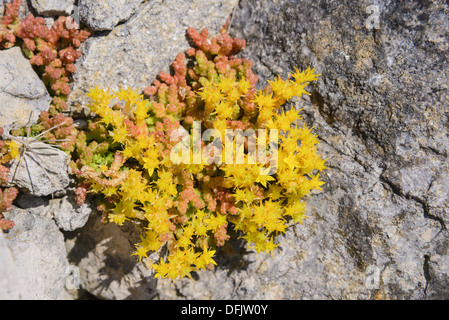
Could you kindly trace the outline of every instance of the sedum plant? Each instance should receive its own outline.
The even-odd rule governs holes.
[[[24,0],[13,0],[6,4],[5,14],[0,20],[0,50],[8,49],[14,46],[20,46],[22,51],[46,86],[53,99],[49,110],[41,113],[37,124],[31,127],[32,136],[45,132],[44,137],[49,141],[62,141],[58,144],[67,154],[74,153],[78,131],[73,125],[73,118],[64,115],[68,108],[66,101],[71,91],[70,84],[75,69],[75,61],[81,57],[80,45],[93,33],[87,29],[80,29],[71,17],[61,16],[57,18],[51,27],[47,26],[44,17],[34,17],[31,13],[23,20],[19,20],[19,10]],[[13,130],[13,136],[26,136],[27,128]],[[57,127],[54,131],[47,129]]]
[[[169,253],[157,262],[149,262],[158,277],[175,279],[190,276],[191,272],[212,267],[217,247],[223,246],[230,237],[228,232],[231,227],[257,252],[271,252],[277,245],[275,235],[283,233],[291,223],[303,223],[306,206],[305,197],[322,186],[319,174],[325,168],[325,161],[317,152],[318,139],[306,125],[299,125],[300,113],[293,108],[282,108],[290,99],[307,94],[305,86],[319,77],[310,68],[303,71],[295,70],[289,79],[275,78],[262,90],[256,89],[257,77],[252,71],[251,61],[234,56],[245,47],[245,40],[232,38],[223,32],[216,37],[209,37],[207,29],[199,33],[191,27],[186,31],[196,47],[178,55],[172,66],[174,74],[160,73],[158,79],[141,93],[125,87],[115,92],[94,87],[87,95],[92,99],[89,107],[94,116],[86,133],[77,140],[78,150],[85,150],[72,164],[73,170],[81,180],[77,190],[78,204],[83,203],[87,191],[96,194],[100,200],[98,207],[106,221],[122,225],[129,219],[141,226],[141,241],[136,244],[135,254],[141,259],[165,246]]]
[[[79,30],[77,25],[71,17],[59,16],[51,28],[47,27],[45,19],[41,17],[35,17],[31,14],[26,17],[22,22],[19,18],[19,10],[23,0],[14,0],[6,5],[6,11],[0,22],[0,49],[7,49],[17,45],[21,46],[23,52],[38,72],[44,82],[54,97],[53,102],[56,109],[65,109],[65,101],[71,90],[69,84],[71,75],[75,72],[75,62],[82,54],[79,48],[84,41],[92,34],[88,29]]]

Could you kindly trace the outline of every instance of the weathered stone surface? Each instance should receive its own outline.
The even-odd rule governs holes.
[[[426,257],[426,268],[429,280],[426,290],[427,297],[430,299],[436,299],[449,300],[449,294],[448,290],[449,284],[449,277],[448,273],[449,267],[449,259],[447,254],[442,255],[434,255]],[[447,247],[447,240],[446,242],[446,249]]]
[[[292,226],[285,235],[276,238],[280,245],[271,255],[249,252],[240,240],[232,241],[218,252],[216,271],[199,272],[194,281],[186,278],[173,284],[166,280],[153,280],[153,273],[144,266],[160,258],[158,252],[142,263],[132,253],[139,236],[138,226],[128,223],[121,227],[111,224],[103,225],[95,214],[84,226],[87,211],[80,217],[60,199],[56,199],[58,210],[51,210],[45,198],[28,209],[42,216],[28,215],[17,209],[5,215],[17,224],[10,234],[0,236],[0,298],[58,298],[64,295],[61,284],[64,277],[59,266],[68,266],[60,249],[61,237],[57,227],[75,231],[65,234],[70,263],[79,267],[81,287],[93,295],[106,299],[449,299],[449,239],[448,235],[449,207],[448,115],[447,111],[449,71],[448,56],[449,23],[447,3],[441,2],[375,0],[374,7],[372,1],[241,0],[232,22],[231,33],[247,40],[247,47],[242,55],[254,61],[261,87],[278,73],[284,77],[295,68],[315,67],[321,78],[309,86],[310,95],[296,105],[303,110],[305,121],[322,140],[319,151],[328,159],[329,170],[322,175],[326,182],[323,192],[312,196],[308,202],[308,216],[303,225]],[[207,26],[213,34],[223,25],[237,1],[170,1],[155,0],[144,3],[131,19],[106,34],[97,34],[84,44],[84,57],[78,61],[70,103],[74,106],[86,106],[85,92],[94,85],[115,90],[121,85],[142,88],[150,84],[160,71],[167,71],[176,54],[189,47],[184,32],[189,25],[199,29]],[[38,257],[47,257],[45,266]]]
[[[86,225],[82,228],[67,234],[66,246],[70,263],[77,266],[80,271],[80,287],[98,298],[115,300],[130,299],[150,299],[154,297],[154,289],[156,285],[153,272],[146,267],[143,261],[139,262],[137,257],[131,254],[137,249],[133,246],[139,239],[139,230],[131,223],[126,223],[121,227],[113,223],[103,224],[97,214],[92,214]],[[145,262],[149,263],[159,259],[159,253],[153,253]]]
[[[48,199],[43,197],[39,197],[31,194],[26,194],[22,193],[16,198],[16,203],[20,208],[28,210],[30,213],[54,219],[59,228],[64,231],[73,231],[84,226],[92,212],[91,202],[87,201],[80,206],[75,203],[73,193],[68,193],[70,194],[62,197],[63,198]]]
[[[20,47],[14,47],[10,49],[0,51],[0,99],[1,103],[0,114],[0,127],[4,128],[8,131],[12,129],[24,127],[29,122],[31,114],[31,124],[37,120],[41,111],[48,110],[50,105],[51,99],[44,84],[38,77],[28,61],[22,54]]]
[[[65,288],[69,267],[63,236],[52,219],[34,215],[22,209],[15,208],[10,212],[6,213],[7,218],[15,222],[15,226],[11,231],[0,238],[0,249],[7,254],[1,260],[0,266],[7,266],[7,273],[0,274],[2,284],[6,281],[5,285],[13,283],[11,287],[0,287],[0,297],[7,299],[36,299],[40,300],[69,299]]]
[[[56,148],[42,142],[32,142],[31,146],[20,161],[16,159],[12,163],[9,173],[10,183],[20,188],[28,190],[32,194],[38,196],[47,196],[63,190],[70,184],[67,154]]]
[[[0,234],[0,295],[0,300],[15,300],[20,299],[21,295],[20,292],[20,288],[19,275],[15,266],[14,258],[13,254],[11,250],[8,246],[6,242],[5,236],[2,231]]]
[[[449,96],[448,84],[449,76],[448,50],[449,28],[448,6],[442,1],[430,2],[414,1],[400,2],[384,0],[375,2],[379,13],[379,27],[367,23],[376,18],[366,11],[373,1],[329,1],[289,0],[271,1],[241,0],[230,32],[249,41],[243,55],[255,61],[255,73],[261,77],[261,86],[278,74],[284,77],[296,67],[300,69],[312,66],[322,75],[318,81],[309,87],[310,96],[299,103],[306,121],[322,141],[320,151],[328,160],[329,170],[323,176],[326,182],[323,192],[312,196],[308,202],[308,219],[277,239],[281,244],[272,255],[238,252],[214,272],[202,272],[196,281],[185,279],[174,284],[176,289],[168,290],[165,282],[158,282],[158,295],[163,298],[262,299],[448,299],[448,200],[447,180],[449,169],[448,152],[449,148],[447,103]]]
[[[127,20],[136,12],[143,0],[100,0],[102,1],[94,0],[80,0],[78,4],[79,8],[79,13],[81,21],[92,30],[97,31],[111,30],[118,24]]]
[[[75,3],[75,0],[31,0],[31,4],[38,14],[44,16],[68,15],[73,11],[73,7]]]
[[[87,106],[89,100],[85,95],[94,84],[105,89],[118,90],[121,85],[131,87],[135,89],[142,89],[151,84],[160,71],[169,71],[169,67],[178,53],[186,50],[189,46],[186,36],[186,29],[191,26],[200,29],[207,27],[212,34],[217,32],[225,23],[237,1],[231,0],[210,1],[206,0],[182,1],[170,0],[166,1],[156,0],[145,3],[129,21],[113,29],[108,35],[89,38],[82,46],[84,54],[76,63],[77,71],[74,75],[74,83],[73,90],[69,98],[69,104],[75,107]]]
[[[65,196],[65,197],[58,199],[51,200],[48,210],[53,213],[54,218],[58,227],[65,231],[73,231],[84,226],[88,220],[89,217],[92,211],[90,204],[86,202],[80,206],[77,205],[72,198]]]
[[[47,210],[50,200],[45,197],[39,197],[28,193],[19,193],[16,199],[15,198],[15,203],[19,208],[27,210],[30,214],[39,215],[44,217],[53,218],[52,213]]]

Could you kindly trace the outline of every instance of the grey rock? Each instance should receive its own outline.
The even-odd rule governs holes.
[[[0,127],[2,127],[7,131],[25,126],[36,122],[41,112],[49,109],[51,98],[44,84],[39,78],[31,66],[29,62],[22,54],[20,47],[13,47],[11,49],[0,51],[0,99],[1,103],[0,114]]]
[[[443,1],[429,2],[413,1],[401,2],[385,0],[374,1],[241,0],[233,20],[230,33],[248,40],[247,47],[241,55],[255,61],[255,73],[260,76],[260,88],[277,74],[285,77],[295,68],[314,67],[321,77],[309,86],[310,98],[306,97],[296,106],[302,108],[305,121],[322,141],[319,150],[328,160],[329,170],[322,176],[326,182],[322,193],[313,195],[308,201],[308,216],[303,225],[294,226],[283,236],[276,238],[280,245],[271,255],[246,252],[239,243],[234,245],[234,257],[229,257],[229,250],[219,256],[224,263],[213,272],[200,272],[196,281],[185,279],[174,284],[176,289],[168,290],[166,282],[158,281],[158,297],[177,299],[211,298],[218,299],[447,299],[449,293],[448,280],[449,235],[447,229],[449,196],[447,189],[449,139],[447,110],[449,70],[448,56],[449,22],[447,6]],[[379,25],[366,24],[377,17],[367,7],[374,4],[377,8]]]
[[[67,154],[57,148],[42,142],[37,141],[30,144],[31,148],[28,148],[21,160],[13,159],[9,173],[10,184],[26,190],[36,196],[45,196],[57,193],[63,191],[70,183]]]
[[[75,108],[88,106],[89,100],[85,95],[95,85],[104,89],[118,90],[120,86],[131,87],[136,90],[143,89],[152,83],[160,71],[168,72],[171,64],[178,53],[182,52],[190,47],[186,37],[186,29],[191,26],[200,29],[207,27],[212,34],[217,33],[225,23],[237,1],[231,0],[210,1],[206,0],[183,1],[167,0],[169,1],[155,0],[144,3],[136,14],[127,22],[114,28],[110,33],[104,36],[92,37],[85,42],[82,47],[84,54],[76,63],[77,71],[74,75],[74,85],[68,101],[69,105]]]
[[[0,300],[15,300],[20,299],[21,295],[20,291],[21,283],[17,280],[19,279],[19,275],[15,265],[13,253],[7,244],[5,239],[6,235],[0,232],[0,256],[2,257],[0,260]]]
[[[15,202],[19,208],[28,210],[32,214],[54,219],[59,228],[64,231],[73,231],[84,226],[92,212],[92,206],[90,201],[87,201],[80,206],[75,203],[72,193],[61,198],[49,199],[45,197],[41,197],[30,194],[20,193]]]
[[[64,198],[50,200],[50,204],[47,210],[52,212],[57,225],[64,231],[73,231],[84,226],[86,223],[92,211],[90,207],[88,201],[79,206],[71,199],[67,196],[63,197]]]
[[[11,212],[6,213],[7,217],[15,222],[15,227],[7,234],[0,237],[0,248],[6,253],[0,265],[9,269],[8,273],[2,273],[0,282],[7,284],[14,284],[10,287],[1,287],[0,296],[10,299],[43,300],[70,299],[65,289],[69,267],[64,244],[64,237],[52,219],[33,215],[26,211],[15,207]]]
[[[121,0],[80,0],[78,4],[79,8],[80,21],[90,28],[91,30],[98,31],[111,30],[118,24],[127,20],[136,12],[143,0],[133,0],[129,1]]]
[[[98,298],[115,300],[132,299],[150,299],[154,297],[154,290],[156,283],[154,276],[154,271],[150,270],[145,264],[159,259],[159,254],[156,252],[140,262],[136,256],[131,254],[137,249],[133,245],[139,241],[140,229],[131,223],[125,223],[122,227],[112,223],[103,224],[97,214],[92,214],[84,227],[68,234],[66,242],[66,246],[70,263],[76,266],[80,271],[80,287]]]
[[[38,14],[44,16],[68,15],[73,11],[74,3],[75,5],[75,0],[31,0],[31,4]]]
[[[49,205],[50,200],[45,197],[41,197],[21,192],[15,200],[15,204],[20,208],[26,210],[31,214],[38,215],[49,218],[53,218],[53,214],[47,209]]]
[[[426,289],[426,293],[428,298],[434,300],[438,299],[441,300],[445,300],[449,299],[449,294],[448,290],[449,284],[449,277],[448,273],[449,267],[449,259],[446,253],[445,255],[434,255],[426,257],[426,270],[429,280],[428,285]],[[448,244],[446,241],[446,249]]]
[[[53,17],[45,17],[47,18],[43,18],[45,19],[45,23],[47,27],[47,28],[51,29],[54,24],[55,20],[55,18]]]

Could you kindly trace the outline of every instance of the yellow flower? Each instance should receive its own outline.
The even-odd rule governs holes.
[[[256,182],[261,183],[266,189],[268,181],[273,181],[277,180],[273,177],[269,175],[259,175],[256,180]]]
[[[89,92],[90,93],[85,94],[92,99],[92,104],[88,106],[90,107],[91,111],[97,113],[96,108],[94,108],[98,105],[102,105],[106,104],[106,107],[110,101],[113,97],[109,92],[109,88],[108,90],[104,90],[98,87],[99,86],[94,86],[94,88],[91,88]]]
[[[283,189],[281,186],[272,184],[274,185],[270,185],[270,187],[268,193],[269,194],[269,198],[273,200],[277,200],[281,198],[282,197],[282,193]]]
[[[161,256],[161,258],[159,264],[153,264],[152,266],[156,273],[154,277],[157,278],[166,278],[168,273],[170,270],[170,265],[166,263],[165,262]]]
[[[220,227],[225,224],[227,224],[227,218],[226,220],[227,215],[223,215],[223,214],[218,213],[215,215],[210,215],[210,218],[206,219],[204,219],[204,221],[209,229],[215,231]]]
[[[282,113],[276,117],[276,121],[278,124],[278,128],[286,132],[290,130],[291,128],[291,124],[295,122],[296,120],[301,119],[301,117],[296,110],[292,107],[289,111]]]
[[[300,72],[296,67],[294,68],[295,72],[291,74],[293,75],[292,76],[295,80],[295,82],[301,84],[305,82],[310,82],[316,80],[317,80],[320,75],[321,74],[314,74],[315,69],[311,69],[309,66],[305,71]]]
[[[250,82],[245,78],[242,78],[238,83],[238,87],[242,95],[244,95],[248,93],[248,92],[251,88],[252,87]]]
[[[145,100],[140,100],[142,101],[136,101],[136,108],[135,113],[137,125],[139,125],[143,122],[144,123],[146,119],[147,117],[148,119],[148,112],[150,105],[149,101]]]
[[[128,114],[127,113],[131,111],[131,106],[136,102],[142,101],[143,99],[143,95],[139,94],[138,91],[135,91],[131,88],[124,89],[121,87],[119,91],[115,92],[114,93],[114,97],[115,97],[127,103],[126,105],[130,110],[125,110],[125,115],[128,116]]]
[[[148,251],[146,247],[138,247],[136,251],[131,255],[137,255],[139,259],[140,262],[143,257],[145,258],[147,257],[147,253]]]
[[[195,264],[197,269],[204,269],[208,264],[212,264],[216,265],[216,263],[213,259],[213,255],[214,256],[216,251],[214,250],[209,250],[206,248],[204,248],[203,251],[200,256],[196,259]]]
[[[234,112],[234,107],[230,105],[226,102],[225,101],[221,101],[216,105],[215,109],[217,116],[217,118],[222,119],[224,119],[231,118]]]
[[[109,214],[108,218],[109,218],[110,221],[116,223],[116,224],[121,226],[127,219],[125,215],[126,214]]]
[[[279,76],[273,80],[269,80],[267,81],[270,85],[275,95],[279,100],[280,98],[280,104],[282,104],[287,100],[289,100],[294,94],[292,90],[291,82],[288,80],[284,80]]]
[[[124,143],[124,142],[128,135],[128,132],[125,126],[123,124],[122,126],[114,128],[111,134],[112,137],[114,142]]]
[[[159,152],[160,151],[155,148],[150,148],[145,151],[142,158],[143,166],[144,169],[147,170],[150,177],[153,175],[154,170],[158,167],[158,162]]]
[[[294,154],[292,153],[289,154],[289,155],[283,158],[283,162],[285,162],[288,166],[290,169],[294,169],[298,164],[298,163]]]
[[[260,108],[261,109],[267,109],[271,112],[277,105],[272,93],[270,93],[266,94],[261,91],[259,91],[256,96],[252,101],[253,103],[257,104]]]
[[[234,77],[230,77],[220,76],[219,79],[219,81],[216,86],[217,86],[217,89],[222,91],[223,92],[229,93],[231,91],[236,87],[236,82]]]
[[[214,128],[218,130],[220,132],[222,140],[224,143],[225,131],[227,128],[227,121],[224,119],[218,119],[213,122],[213,124]]]
[[[241,97],[241,93],[240,92],[237,88],[234,88],[227,93],[227,100],[229,100],[229,102],[233,104]]]
[[[11,140],[5,143],[8,147],[8,151],[11,159],[19,159],[20,150],[19,152],[19,150],[20,144],[13,140]]]
[[[200,225],[196,227],[195,232],[196,235],[202,237],[200,236],[204,236],[206,235],[208,230],[206,226],[204,224],[200,224]]]

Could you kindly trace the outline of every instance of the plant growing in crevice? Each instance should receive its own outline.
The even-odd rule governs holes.
[[[292,97],[306,95],[305,86],[319,77],[310,69],[292,72],[290,79],[275,78],[264,90],[256,90],[257,77],[252,70],[252,61],[234,56],[246,46],[244,40],[231,37],[222,31],[217,37],[210,37],[206,28],[200,33],[191,27],[186,31],[195,46],[178,55],[173,64],[173,74],[161,72],[152,85],[144,89],[143,94],[128,88],[113,92],[96,87],[87,95],[92,99],[89,107],[94,116],[87,131],[79,136],[77,150],[81,151],[72,164],[73,171],[79,177],[78,202],[82,203],[87,191],[97,194],[100,200],[98,207],[103,213],[104,220],[122,225],[127,220],[133,221],[142,227],[141,241],[136,244],[136,255],[141,259],[165,246],[169,254],[157,263],[149,264],[156,270],[156,277],[175,279],[190,276],[190,272],[213,267],[216,248],[224,245],[229,239],[228,228],[232,226],[257,252],[270,252],[276,247],[275,236],[284,232],[289,225],[304,221],[306,204],[304,198],[323,184],[318,173],[326,168],[325,162],[317,152],[318,139],[309,128],[297,122],[302,118],[296,109],[280,110]],[[232,164],[225,163],[223,154],[212,152],[211,146],[223,147],[226,139],[216,139],[208,145],[202,140],[193,146],[204,156],[198,162],[188,150],[188,156],[181,161],[174,161],[180,150],[185,150],[193,139],[183,140],[182,132],[193,132],[199,122],[201,126],[200,136],[213,129],[222,137],[226,137],[226,128],[238,132],[263,129],[279,132],[279,139],[272,141],[277,147],[276,158],[268,145],[258,150],[258,156],[266,160],[259,163],[249,163],[252,156],[249,140],[231,155]],[[267,136],[256,136],[254,143],[263,145]],[[236,163],[238,153],[243,156],[243,163]]]
[[[0,49],[7,49],[17,45],[21,47],[26,57],[30,59],[30,63],[34,66],[49,89],[54,97],[54,103],[56,110],[61,111],[60,109],[65,107],[63,103],[71,91],[69,84],[71,75],[75,70],[74,62],[81,56],[82,52],[78,49],[81,45],[92,33],[87,29],[79,30],[77,25],[71,17],[60,16],[54,23],[52,27],[48,28],[44,18],[40,17],[34,17],[31,13],[22,22],[18,17],[22,0],[14,0],[6,5],[6,10],[5,14],[2,18],[0,26]]]

